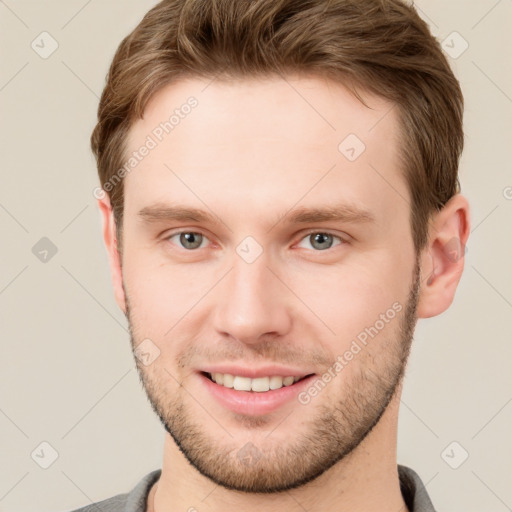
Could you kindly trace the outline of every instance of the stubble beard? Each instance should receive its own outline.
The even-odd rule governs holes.
[[[399,322],[395,340],[372,340],[363,350],[366,354],[358,354],[350,364],[358,364],[349,381],[343,382],[344,393],[337,403],[331,403],[327,396],[329,386],[335,386],[336,378],[307,406],[297,404],[293,413],[282,423],[287,424],[295,418],[301,425],[300,433],[293,439],[278,427],[266,437],[259,433],[253,442],[238,442],[223,431],[217,422],[223,423],[222,418],[214,418],[197,404],[196,400],[208,408],[206,401],[199,397],[195,400],[180,387],[173,397],[166,393],[166,382],[173,378],[164,372],[160,378],[148,367],[135,358],[139,376],[151,405],[161,422],[189,463],[204,476],[227,489],[252,493],[275,493],[299,487],[315,479],[353,452],[378,423],[396,392],[403,378],[417,319],[416,313],[419,297],[420,275],[419,262],[417,258],[406,306],[394,320]],[[239,428],[256,429],[263,427],[270,421],[268,417],[233,416]],[[141,341],[134,338],[127,294],[127,316],[133,350]],[[387,353],[376,357],[371,346],[372,342],[382,344]],[[315,408],[308,417],[308,406],[313,404]],[[200,411],[199,417],[190,407]],[[278,424],[274,417],[271,422]]]

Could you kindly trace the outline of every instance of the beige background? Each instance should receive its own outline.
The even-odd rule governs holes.
[[[0,212],[2,247],[0,254],[0,306],[2,338],[0,365],[0,511],[53,512],[68,510],[130,490],[146,473],[161,466],[163,431],[141,388],[131,354],[125,319],[113,299],[106,255],[100,232],[100,217],[91,191],[99,184],[88,144],[107,68],[118,44],[155,1],[72,0],[32,1],[0,0],[0,73],[1,165]],[[451,33],[456,30],[470,47],[451,62],[466,97],[466,148],[461,164],[462,190],[472,205],[472,233],[468,246],[466,269],[452,307],[440,317],[420,321],[406,381],[400,420],[398,461],[414,468],[420,475],[439,511],[500,512],[512,509],[512,340],[512,198],[511,145],[512,141],[511,0],[447,1],[422,0],[415,3],[439,40],[447,39],[452,54],[463,49],[464,41]],[[30,45],[45,30],[58,42],[58,49],[44,60]],[[43,236],[51,240],[58,252],[44,264],[31,251]],[[50,461],[52,447],[59,456],[46,470],[38,464]],[[460,463],[465,450],[470,456],[457,470],[449,467]],[[50,40],[45,38],[44,49],[50,50]]]

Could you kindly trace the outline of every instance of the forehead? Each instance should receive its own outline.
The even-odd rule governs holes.
[[[385,99],[359,91],[365,101],[365,105],[341,83],[318,77],[285,77],[252,78],[233,80],[189,78],[163,87],[151,99],[146,106],[142,120],[135,121],[129,135],[129,146],[135,145],[137,141],[171,119],[173,112],[176,118],[171,120],[172,132],[164,132],[164,137],[179,142],[180,134],[189,137],[189,129],[193,131],[197,140],[207,146],[226,142],[226,132],[220,129],[212,131],[212,124],[227,130],[235,130],[237,138],[251,138],[257,144],[262,137],[281,144],[288,141],[308,146],[314,145],[335,146],[349,129],[365,142],[374,143],[384,134],[395,128],[397,110]],[[193,98],[197,105],[192,108],[187,108],[187,101]],[[235,133],[227,133],[232,137]]]
[[[408,195],[407,188],[398,165],[398,129],[397,108],[380,97],[364,95],[366,106],[340,83],[313,77],[290,77],[224,81],[217,79],[187,79],[168,85],[155,94],[146,107],[143,118],[134,123],[128,136],[126,161],[131,160],[125,180],[125,211],[132,214],[153,203],[192,202],[194,206],[217,205],[220,200],[226,212],[242,209],[248,214],[268,211],[270,215],[299,203],[303,206],[313,206],[318,202],[346,200],[352,203],[371,207],[378,216],[378,210]]]

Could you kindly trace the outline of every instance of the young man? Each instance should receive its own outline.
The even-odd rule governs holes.
[[[459,192],[458,163],[463,144],[461,90],[436,40],[413,8],[397,0],[190,0],[170,0],[157,4],[119,47],[109,73],[92,139],[102,188],[97,190],[116,299],[128,320],[137,368],[150,402],[167,433],[162,468],[149,474],[131,492],[82,509],[135,512],[194,511],[430,511],[435,510],[416,472],[396,462],[397,423],[403,375],[417,319],[438,315],[450,306],[463,270],[465,245],[469,234],[469,206]]]

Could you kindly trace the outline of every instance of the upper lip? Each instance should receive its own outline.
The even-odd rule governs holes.
[[[302,369],[275,365],[270,365],[257,368],[250,368],[242,366],[232,365],[224,365],[207,366],[200,369],[201,371],[212,374],[213,373],[229,374],[237,376],[252,378],[271,376],[280,376],[284,377],[289,376],[298,376],[303,377],[315,372],[313,372]]]

